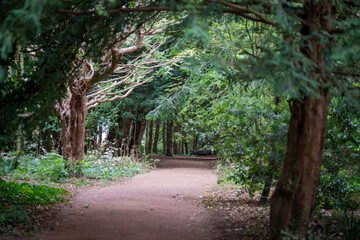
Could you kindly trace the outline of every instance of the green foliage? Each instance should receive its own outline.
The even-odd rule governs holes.
[[[341,170],[338,172],[328,173],[324,168],[323,170],[317,196],[317,201],[318,207],[326,209],[334,209],[338,208],[343,209],[358,209],[360,206],[360,180],[359,176],[351,176],[347,170]]]
[[[88,178],[96,179],[115,180],[122,178],[126,178],[131,177],[135,175],[147,172],[149,167],[149,162],[140,162],[129,157],[112,157],[112,154],[105,155],[101,155],[97,153],[93,153],[86,156],[83,162],[82,169],[82,174]]]
[[[329,110],[327,135],[322,172],[317,198],[318,207],[328,209],[333,209],[337,208],[346,209],[356,209],[360,207],[360,168],[358,162],[359,152],[359,148],[358,144],[360,139],[360,118],[358,114],[358,105],[346,98],[333,98],[330,103]]]
[[[360,218],[358,215],[357,218],[354,214],[354,212],[348,213],[349,212],[344,212],[343,219],[344,220],[342,225],[341,228],[342,231],[347,240],[355,240],[360,239]]]
[[[47,153],[43,156],[37,157],[30,155],[21,155],[17,156],[12,153],[8,153],[3,159],[7,162],[16,162],[17,166],[14,170],[7,175],[7,177],[18,179],[44,181],[58,181],[69,176],[68,167],[67,161],[59,155],[55,153]]]
[[[17,204],[26,206],[33,205],[37,204],[46,205],[63,201],[63,195],[68,194],[67,190],[50,187],[43,185],[31,185],[27,183],[23,183],[9,182],[2,181],[0,187],[1,191],[0,202],[7,205],[10,204]]]
[[[26,183],[6,182],[0,179],[0,230],[4,232],[17,232],[18,228],[21,230],[25,230],[31,227],[28,207],[35,205],[50,205],[52,204],[66,201],[65,196],[69,194],[66,190],[57,188],[39,185],[33,185]]]

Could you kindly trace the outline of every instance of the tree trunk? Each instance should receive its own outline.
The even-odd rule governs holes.
[[[172,144],[172,137],[173,133],[172,135],[173,127],[173,121],[168,121],[167,124],[167,130],[166,147],[166,156],[172,156],[172,150],[171,152]]]
[[[129,146],[130,132],[133,119],[125,119],[123,125],[122,131],[122,135],[120,136],[119,137],[118,145],[117,146],[119,150],[119,155],[121,156],[126,155],[124,156],[129,156]]]
[[[269,194],[270,194],[271,184],[272,186],[272,180],[273,180],[272,176],[267,176],[264,182],[264,186],[262,192],[261,197],[259,202],[262,204],[263,204],[267,203]]]
[[[157,154],[157,150],[159,137],[160,129],[160,123],[158,122],[156,123],[155,132],[153,146],[153,153]]]
[[[162,136],[163,146],[163,155],[166,155],[167,146],[166,143],[167,145],[166,136],[166,128],[167,124],[165,121],[163,124]]]
[[[140,126],[139,127],[138,137],[137,138],[136,145],[138,148],[138,153],[139,153],[141,149],[142,139],[144,135],[146,127],[146,120],[144,119],[140,121],[138,121]]]
[[[300,101],[296,100],[292,100],[290,106],[291,115],[288,136],[288,145],[281,175],[279,179],[271,201],[271,213],[270,215],[271,239],[281,239],[281,230],[299,233],[304,237],[306,234],[306,227],[311,215],[314,206],[316,194],[320,179],[321,169],[326,133],[326,128],[329,98],[327,89],[323,87],[319,87],[320,96],[305,97]],[[328,82],[325,61],[326,57],[323,50],[329,46],[320,46],[319,40],[314,33],[320,33],[322,31],[330,31],[333,11],[331,4],[327,1],[306,1],[304,8],[304,19],[301,33],[305,42],[302,47],[301,52],[318,66],[318,72],[311,72],[309,78],[317,77],[320,86]]]
[[[24,124],[20,123],[17,130],[16,134],[17,138],[17,152],[19,153],[21,152],[23,148],[22,149],[23,143],[23,125]]]
[[[177,148],[177,144],[178,145],[176,141],[176,138],[177,137],[173,136],[173,148],[172,152],[174,155],[178,154]],[[175,135],[174,133],[173,135]]]
[[[147,153],[151,153],[153,138],[153,121],[150,121],[149,123],[149,127],[148,142],[147,140],[148,144]]]
[[[325,140],[328,100],[327,91],[324,89],[321,99],[311,100],[313,99],[307,99],[301,103],[294,100],[290,106],[291,114],[288,137],[288,145],[282,172],[281,176],[278,181],[271,203],[271,227],[275,232],[273,239],[278,239],[279,235],[279,230],[289,230],[292,232],[305,232],[306,221],[310,218],[313,208],[320,177],[323,152]]]
[[[70,160],[72,164],[75,169],[71,169],[70,174],[71,177],[81,177],[81,163],[80,163],[83,159],[84,152],[85,132],[85,121],[87,114],[87,110],[86,106],[87,100],[86,96],[81,94],[72,94],[69,98],[64,100],[63,105],[62,103],[63,108],[59,115],[61,122],[62,129],[61,136],[63,147],[63,155],[66,159]]]
[[[102,127],[102,123],[99,123],[98,121],[98,139],[97,137],[98,141],[97,143],[98,147],[96,148],[100,149],[101,148],[102,140],[102,134],[103,130]]]
[[[197,150],[198,137],[199,136],[195,135],[193,137],[193,147],[192,145],[193,149],[193,150]]]
[[[181,146],[180,153],[183,154],[184,154],[184,152],[185,138],[184,133],[182,133],[181,140]]]

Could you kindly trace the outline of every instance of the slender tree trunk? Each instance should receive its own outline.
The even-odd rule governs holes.
[[[168,121],[167,124],[167,131],[166,146],[167,146],[166,151],[166,156],[171,156],[173,155],[171,150],[172,146],[173,125],[173,121]]]
[[[198,137],[199,136],[195,135],[193,137],[193,147],[192,145],[193,149],[193,150],[197,150]]]
[[[167,124],[165,121],[163,124],[162,136],[163,146],[163,155],[166,155],[167,146],[166,133],[166,128]]]
[[[157,154],[158,151],[157,150],[159,137],[160,129],[160,124],[161,123],[157,122],[155,128],[155,132],[153,146],[153,153]]]
[[[98,144],[98,149],[100,149],[102,142],[102,131],[103,133],[102,129],[103,131],[102,127],[102,123],[99,123],[98,121],[98,136],[97,140],[98,138],[97,146]]]
[[[149,138],[147,142],[148,142],[147,151],[149,153],[151,153],[153,138],[153,121],[150,121],[149,124],[149,132],[148,136]]]
[[[139,129],[138,136],[136,144],[138,147],[138,153],[140,152],[142,143],[142,139],[144,135],[146,127],[146,121],[145,119],[140,121],[139,122],[139,126],[140,124]]]
[[[173,148],[172,152],[174,155],[178,154],[177,147],[178,144],[177,143],[176,138],[174,133],[173,135]]]
[[[51,136],[52,134],[53,143],[55,151],[59,154],[61,154],[62,143],[61,140],[61,134],[60,132],[52,131]]]
[[[185,140],[184,133],[182,133],[181,140],[181,149],[180,150],[181,154],[184,154],[184,150]]]
[[[67,159],[71,161],[74,167],[77,166],[76,171],[71,171],[70,173],[71,177],[81,177],[81,165],[80,163],[83,159],[84,152],[85,132],[85,121],[87,114],[87,109],[86,107],[87,99],[85,95],[77,94],[74,93],[70,98],[63,100],[67,102],[62,106],[66,106],[66,109],[62,109],[59,115],[61,122],[62,129],[61,136],[63,147],[63,156]]]
[[[327,89],[323,87],[319,87],[320,96],[305,97],[300,101],[296,100],[292,100],[290,106],[291,115],[288,136],[288,145],[282,172],[271,201],[270,227],[272,239],[280,239],[281,235],[280,230],[290,231],[294,233],[299,232],[302,236],[306,236],[306,227],[311,215],[314,206],[316,194],[320,179],[321,169],[325,140],[329,98]],[[306,1],[304,8],[304,14],[303,25],[301,33],[306,44],[302,48],[302,53],[320,67],[318,72],[310,73],[312,78],[317,77],[320,85],[328,82],[325,64],[326,54],[324,50],[328,46],[321,46],[318,39],[314,33],[320,33],[322,31],[330,31],[331,24],[333,13],[333,9],[330,2],[326,1]]]
[[[149,146],[149,142],[148,144],[149,140],[149,123],[148,121],[146,125],[145,136],[145,145],[144,150],[145,154],[148,154],[149,152],[149,148],[148,150]]]
[[[119,150],[119,155],[124,155],[128,156],[129,154],[128,147],[130,135],[131,125],[133,120],[131,119],[125,119],[123,125],[122,131],[122,135],[120,136],[119,137],[119,141],[117,146]]]
[[[20,123],[17,130],[16,134],[17,138],[17,152],[19,153],[21,152],[23,148],[22,149],[23,143],[23,125],[24,124]]]

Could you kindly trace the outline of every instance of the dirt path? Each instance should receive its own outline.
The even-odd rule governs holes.
[[[34,238],[38,240],[66,239],[87,240],[110,239],[133,240],[203,240],[218,239],[219,234],[215,229],[216,222],[200,202],[200,197],[216,183],[217,177],[209,167],[213,166],[214,161],[204,159],[195,161],[190,158],[175,158],[171,159],[164,159],[158,164],[158,168],[144,175],[139,175],[128,181],[100,188],[92,188],[81,191],[70,201],[74,204],[68,204],[67,208],[63,209],[45,231],[38,233]]]

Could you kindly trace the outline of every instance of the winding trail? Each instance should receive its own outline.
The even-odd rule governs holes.
[[[72,205],[70,204],[59,212],[53,222],[43,231],[37,234],[33,239],[54,240],[72,239],[81,240],[110,240],[114,239],[131,240],[203,240],[219,239],[219,233],[216,229],[216,219],[212,218],[211,211],[207,211],[201,201],[200,196],[216,184],[217,178],[211,169],[217,159],[211,158],[197,158],[176,157],[163,159],[158,164],[158,168],[146,174],[136,176],[131,180],[100,188],[91,188],[80,191],[75,197],[71,199]]]

